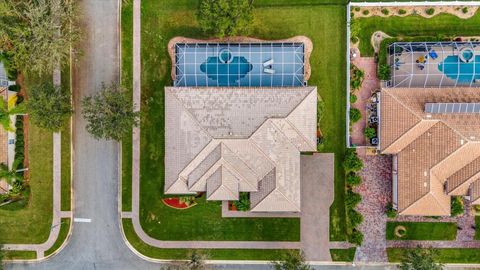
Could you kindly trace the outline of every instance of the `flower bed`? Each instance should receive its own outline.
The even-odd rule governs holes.
[[[182,201],[179,197],[175,197],[173,198],[166,198],[162,199],[162,202],[169,207],[176,209],[187,209],[192,207],[196,205],[196,202],[190,203],[186,203],[183,199]]]

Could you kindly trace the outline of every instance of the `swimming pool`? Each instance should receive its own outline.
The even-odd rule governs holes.
[[[299,43],[177,43],[175,47],[175,75],[174,86],[246,86],[259,87],[263,86],[288,87],[304,85],[304,43]]]
[[[460,60],[459,56],[451,55],[446,57],[443,62],[438,65],[438,69],[444,73],[447,77],[453,80],[457,80],[457,84],[470,84],[476,80],[480,80],[480,55],[476,55],[473,61],[467,63]]]

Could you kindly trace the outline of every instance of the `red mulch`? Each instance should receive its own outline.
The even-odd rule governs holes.
[[[235,203],[229,202],[229,210],[232,211],[237,211],[236,206],[233,204]]]
[[[173,208],[180,209],[184,209],[189,207],[189,206],[182,202],[180,202],[179,198],[164,198],[166,199],[162,199],[163,203],[164,203],[169,206]]]

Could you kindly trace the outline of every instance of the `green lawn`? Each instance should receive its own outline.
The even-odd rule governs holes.
[[[141,151],[141,209],[140,213],[141,223],[146,233],[157,239],[208,240],[299,240],[299,219],[268,219],[252,218],[222,219],[220,212],[220,203],[200,200],[198,205],[189,210],[179,211],[164,206],[160,199],[163,195],[164,161],[164,114],[163,97],[164,86],[172,84],[170,73],[171,64],[167,52],[167,43],[173,36],[183,36],[206,39],[193,18],[197,3],[193,1],[152,1],[142,1],[142,112],[150,117],[142,118]],[[308,35],[315,45],[311,60],[313,71],[309,84],[318,86],[319,91],[326,103],[326,113],[322,123],[322,131],[326,138],[325,152],[336,152],[336,181],[335,185],[336,197],[331,209],[332,215],[331,238],[335,240],[345,240],[344,174],[341,165],[345,148],[345,44],[345,7],[316,5],[308,6],[281,6],[258,7],[255,11],[255,20],[252,36],[267,39],[279,39],[299,35]],[[131,68],[131,5],[125,5],[122,11],[122,42],[123,67],[122,80],[126,86],[130,88]],[[122,144],[123,148],[123,196],[130,197],[131,173],[131,142],[125,139]],[[122,209],[129,210],[131,204],[128,198],[123,200]]]
[[[157,248],[147,245],[140,239],[134,231],[131,219],[122,219],[123,229],[128,242],[138,251],[142,254],[151,258],[162,259],[186,259],[191,250],[187,249],[165,249]],[[277,259],[285,252],[294,251],[292,250],[269,250],[235,249],[200,249],[199,252],[206,254],[209,259],[224,260],[243,260],[247,259],[252,260],[260,260],[269,261]]]
[[[387,222],[386,236],[387,240],[455,240],[457,232],[457,227],[456,223],[438,222]],[[406,228],[406,233],[404,237],[399,237],[395,235],[395,228],[398,226],[402,226]]]
[[[7,260],[31,260],[36,259],[36,252],[34,251],[17,251],[11,250],[13,251],[4,251],[4,255],[5,255],[4,259]]]
[[[70,120],[64,126],[61,131],[61,150],[62,154],[61,167],[61,211],[67,211],[71,210],[71,131]],[[70,66],[66,66],[62,71],[61,76],[61,84],[63,89],[70,89]]]
[[[43,131],[30,124],[29,128],[28,141],[29,166],[31,195],[28,205],[23,209],[12,211],[0,209],[0,243],[31,244],[37,244],[42,243],[48,239],[52,222],[52,177],[53,172],[52,165],[52,155],[53,143],[52,133]]]
[[[446,249],[435,249],[438,253],[438,261],[442,263],[480,263],[479,249],[471,249],[450,248]],[[405,249],[399,248],[387,248],[387,253],[389,262],[400,262],[402,258]]]
[[[55,242],[53,246],[49,249],[45,251],[44,255],[47,256],[53,253],[58,250],[63,243],[64,243],[68,235],[70,228],[70,222],[71,222],[70,218],[62,218],[61,220],[60,231],[58,237]]]
[[[355,255],[356,248],[350,248],[348,249],[330,249],[330,253],[331,255],[332,261],[349,262],[353,262]]]
[[[458,36],[456,35],[475,36],[479,34],[480,16],[480,12],[477,12],[472,18],[464,20],[452,15],[446,14],[441,14],[429,19],[416,15],[404,17],[393,16],[385,18],[376,16],[365,18],[360,18],[354,19],[359,22],[361,31],[359,36],[360,40],[360,49],[363,56],[373,56],[373,49],[370,43],[370,38],[374,32],[380,30],[392,36],[397,37],[407,36],[410,37],[420,36],[439,37],[439,38]]]

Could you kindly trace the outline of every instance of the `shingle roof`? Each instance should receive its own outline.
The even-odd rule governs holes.
[[[450,198],[445,191],[452,195],[465,195],[474,178],[480,171],[480,142],[480,114],[471,113],[459,114],[429,114],[424,112],[425,103],[472,103],[480,101],[480,93],[477,89],[469,88],[435,89],[401,88],[386,88],[381,91],[381,111],[380,142],[382,154],[398,154],[398,208],[400,214],[409,215],[450,215]],[[444,192],[444,183],[447,188]]]
[[[300,211],[300,151],[316,151],[316,112],[317,96],[316,87],[282,88],[183,88],[167,87],[165,91],[165,105],[166,121],[165,142],[166,146],[165,155],[165,194],[185,194],[206,191],[208,200],[238,200],[238,192],[251,192],[252,207],[251,211]]]

